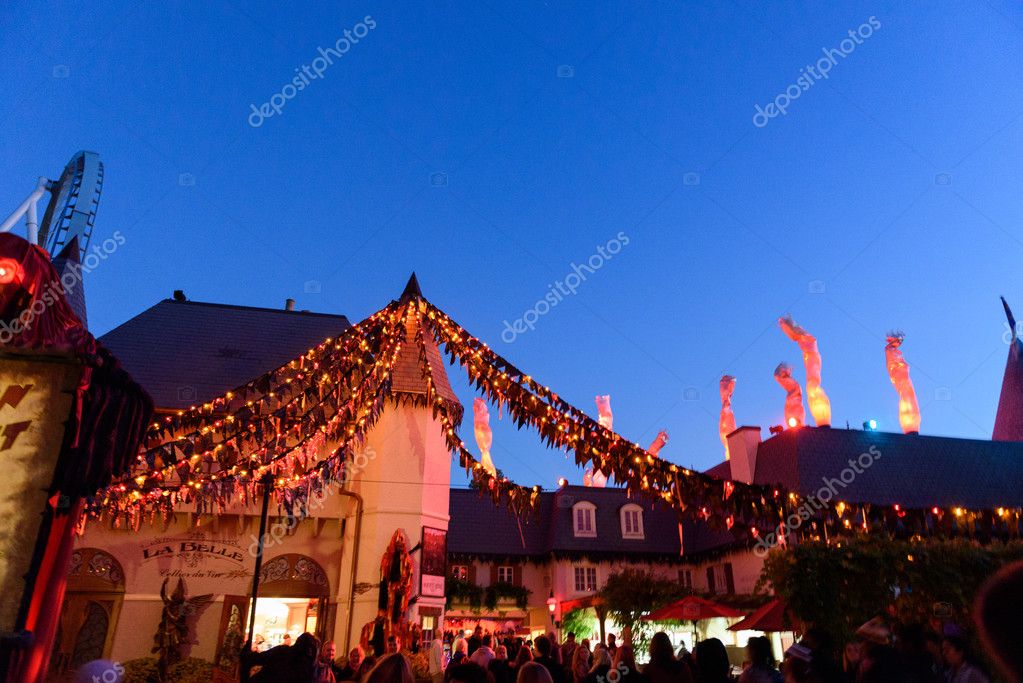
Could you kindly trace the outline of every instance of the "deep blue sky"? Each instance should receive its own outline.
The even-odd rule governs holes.
[[[219,3],[8,3],[0,16],[0,61],[6,95],[0,103],[0,214],[15,208],[39,175],[54,175],[78,148],[99,151],[107,171],[96,236],[122,231],[128,242],[87,279],[91,326],[102,333],[180,288],[192,299],[274,307],[293,296],[302,308],[364,318],[398,294],[411,270],[417,271],[427,296],[525,370],[594,414],[593,395],[611,393],[618,431],[645,444],[664,426],[672,435],[664,456],[703,468],[719,462],[717,378],[725,371],[739,378],[733,404],[739,424],[780,423],[784,395],[771,373],[781,359],[801,368],[799,350],[776,328],[777,317],[788,312],[820,339],[835,426],[875,417],[897,431],[897,403],[883,363],[884,333],[900,327],[922,407],[924,433],[989,438],[1006,351],[1000,293],[1023,313],[1023,288],[1018,277],[1023,253],[1023,10],[1014,2],[778,4],[731,2],[572,4],[552,2],[280,4],[230,1]],[[497,465],[522,483],[552,486],[559,475],[582,478],[566,459],[507,429],[507,421],[494,433]],[[501,341],[504,320],[513,321],[620,231],[630,238],[627,246],[512,344]],[[377,26],[258,129],[246,123],[249,114],[368,14]],[[765,105],[873,15],[881,27],[762,129],[753,125],[754,105]]]

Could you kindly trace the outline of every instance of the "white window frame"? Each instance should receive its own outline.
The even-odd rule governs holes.
[[[634,504],[625,504],[620,510],[620,517],[622,537],[625,539],[644,539],[643,514],[642,506]],[[630,517],[634,523],[634,528],[629,529],[629,523]]]
[[[588,593],[597,591],[597,574],[596,567],[591,565],[578,565],[573,568],[573,584],[576,593]]]
[[[588,502],[580,502],[573,506],[572,510],[574,537],[594,538],[597,536],[596,519],[596,506]]]
[[[679,582],[683,589],[693,590],[693,569],[679,569]]]
[[[514,584],[514,567],[510,565],[498,565],[496,575],[498,583],[503,583]]]

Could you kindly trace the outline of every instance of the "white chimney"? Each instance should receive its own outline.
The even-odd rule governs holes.
[[[756,469],[756,462],[758,446],[761,442],[761,428],[757,426],[741,426],[726,436],[730,457],[729,462],[731,466],[731,479],[747,483],[752,483]]]

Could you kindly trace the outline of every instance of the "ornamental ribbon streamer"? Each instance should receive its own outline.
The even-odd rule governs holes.
[[[821,357],[816,338],[796,323],[789,315],[778,320],[779,324],[783,332],[792,340],[796,342],[802,353],[806,375],[807,403],[817,426],[831,426],[831,408],[829,398],[821,386]]]
[[[497,471],[490,454],[492,443],[492,433],[489,423],[489,412],[485,401],[477,397],[473,401],[474,424],[474,433],[476,441],[481,453],[481,464],[491,476],[497,476]]]
[[[721,408],[719,420],[719,432],[720,438],[724,447],[726,460],[730,460],[730,455],[728,447],[727,436],[737,429],[735,419],[731,406],[731,397],[734,391],[736,381],[734,376],[727,375],[723,375],[720,380],[719,385],[719,390],[721,402]]]
[[[887,337],[885,351],[886,365],[891,382],[895,387],[899,397],[899,422],[904,433],[919,433],[921,416],[913,384],[910,375],[909,365],[905,360],[900,348],[904,340],[904,335],[900,332],[891,332]]]
[[[781,362],[774,371],[774,378],[786,391],[786,396],[784,412],[786,426],[791,428],[801,426],[805,423],[805,412],[802,400],[802,393],[798,381],[792,377],[791,368],[787,363]]]
[[[472,481],[473,489],[527,521],[539,512],[541,486],[523,487],[498,474],[492,463],[475,459],[458,435],[463,407],[439,396],[427,344],[436,344],[452,363],[461,366],[484,402],[506,407],[515,426],[533,429],[545,445],[573,454],[577,465],[614,480],[634,495],[645,495],[674,509],[682,520],[701,520],[717,530],[729,529],[738,543],[753,543],[780,528],[789,528],[789,541],[871,532],[890,533],[905,537],[941,535],[975,538],[1019,538],[1023,529],[1023,515],[1018,507],[977,510],[937,507],[908,509],[865,501],[844,501],[832,506],[809,506],[807,497],[776,487],[725,481],[658,458],[666,433],[645,448],[613,431],[608,396],[598,403],[601,416],[597,421],[509,362],[416,292],[392,303],[335,338],[327,339],[297,358],[205,404],[162,417],[151,423],[131,474],[98,491],[89,501],[89,512],[133,529],[159,515],[165,524],[184,506],[194,504],[195,519],[224,510],[235,501],[247,503],[257,498],[262,482],[268,482],[279,507],[292,514],[333,485],[342,485],[352,476],[351,465],[388,401],[410,402],[430,408],[449,448]],[[411,343],[417,348],[426,394],[392,391],[391,372],[402,350]],[[786,415],[803,423],[801,391],[784,363],[775,375],[787,392]],[[898,350],[899,336],[889,340],[889,361],[908,383],[908,369]],[[474,401],[474,427],[489,427],[478,444],[485,455],[490,446],[489,424]],[[913,398],[907,415],[920,418]],[[813,509],[809,521],[800,515]]]

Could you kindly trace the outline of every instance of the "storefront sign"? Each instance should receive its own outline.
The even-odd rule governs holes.
[[[444,597],[445,593],[445,585],[447,554],[446,543],[446,530],[427,527],[423,527],[422,534],[420,571],[421,583],[420,592],[421,596]]]
[[[202,533],[184,538],[159,538],[146,544],[141,550],[141,561],[145,562],[155,559],[169,559],[180,560],[185,566],[196,567],[208,561],[225,561],[238,565],[244,564],[248,556],[236,539],[207,539]]]
[[[24,577],[29,570],[42,514],[47,506],[47,492],[52,483],[74,391],[81,372],[79,365],[62,356],[41,356],[29,358],[4,354],[0,359],[0,464],[5,482],[0,489],[0,519],[4,520],[0,533],[0,594],[6,598],[0,602],[0,631],[13,631],[25,584]],[[66,501],[54,500],[57,505],[67,505]]]

